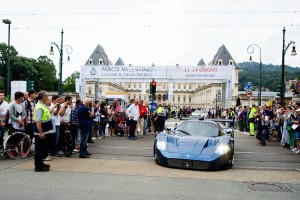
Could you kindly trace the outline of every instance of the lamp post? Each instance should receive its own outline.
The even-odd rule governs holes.
[[[287,50],[292,43],[293,45],[291,55],[292,56],[293,56],[297,55],[296,50],[294,45],[295,43],[294,41],[290,41],[286,47],[285,44],[285,30],[286,32],[285,26],[282,31],[283,31],[283,41],[282,58],[282,68],[281,85],[281,93],[280,91],[281,95],[281,105],[284,106],[285,104],[285,82],[284,78],[285,74],[284,70],[285,66],[285,55]]]
[[[10,27],[11,21],[8,19],[4,19],[2,21],[4,24],[8,24],[8,50],[7,48],[8,53],[7,68],[7,77],[6,90],[6,94],[9,95],[10,95]]]
[[[259,78],[259,90],[258,101],[258,105],[261,106],[261,91],[262,93],[261,88],[262,90],[261,86],[262,88],[261,84],[262,80],[261,81],[262,69],[261,54],[261,47],[256,44],[250,44],[252,45],[248,46],[247,51],[250,55],[250,59],[248,60],[252,61],[252,53],[254,53],[254,47],[258,47],[260,52],[260,63]]]
[[[68,45],[63,46],[63,30],[62,28],[61,35],[61,44],[60,46],[54,42],[51,43],[51,46],[49,54],[52,55],[54,55],[53,47],[53,43],[56,46],[59,52],[60,57],[59,58],[59,74],[58,91],[58,95],[62,95],[63,94],[62,83],[62,75],[63,59],[63,50],[65,46],[66,48],[66,52],[67,54],[71,54],[73,51],[72,47]],[[70,61],[70,58],[69,55],[67,61]]]

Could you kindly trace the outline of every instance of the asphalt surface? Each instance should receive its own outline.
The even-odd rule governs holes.
[[[277,142],[269,143],[265,146],[260,146],[257,140],[246,133],[235,131],[235,164],[232,169],[212,172],[205,171],[187,170],[169,168],[156,165],[153,158],[153,143],[154,135],[149,135],[135,141],[129,140],[125,137],[114,137],[98,140],[94,143],[89,145],[89,150],[93,155],[88,159],[79,159],[77,154],[72,155],[71,158],[57,158],[47,163],[51,164],[51,172],[37,173],[33,171],[33,158],[18,160],[12,160],[0,158],[0,199],[120,199],[124,200],[135,199],[282,199],[299,199],[300,191],[300,155],[296,155],[289,150],[281,148]],[[181,123],[176,120],[169,120],[166,126],[172,126],[176,123]]]

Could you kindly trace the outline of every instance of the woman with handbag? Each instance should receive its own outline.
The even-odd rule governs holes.
[[[108,113],[106,107],[106,105],[103,101],[100,105],[100,136],[103,140],[105,137],[105,132],[106,126],[109,121],[108,120]]]

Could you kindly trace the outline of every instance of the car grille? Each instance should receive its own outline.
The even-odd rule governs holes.
[[[207,169],[209,168],[209,164],[210,163],[201,161],[193,160],[176,159],[168,159],[168,161],[167,161],[169,166],[181,168],[185,168],[198,169]]]

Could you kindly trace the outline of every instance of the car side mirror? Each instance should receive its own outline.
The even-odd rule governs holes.
[[[174,133],[176,129],[173,127],[167,127],[166,132],[168,134],[173,134]]]
[[[232,136],[233,137],[234,130],[231,128],[228,128],[224,129],[224,132],[228,135]]]

